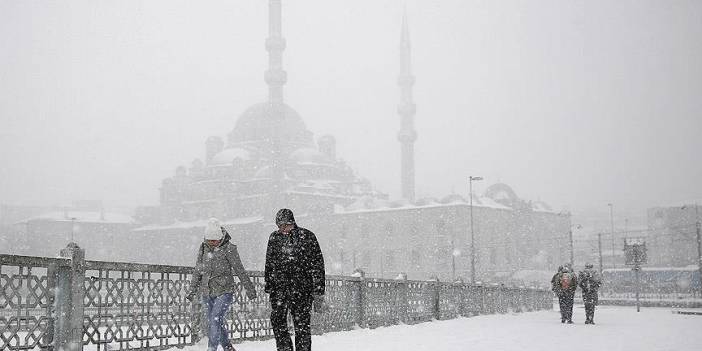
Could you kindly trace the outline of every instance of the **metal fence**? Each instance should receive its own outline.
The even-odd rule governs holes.
[[[189,288],[192,267],[89,261],[84,260],[84,251],[74,244],[69,245],[58,258],[0,255],[0,351],[40,349],[55,350],[115,350],[138,349],[159,350],[195,344],[207,329],[200,304],[187,301],[185,297]],[[409,324],[483,314],[530,311],[553,308],[551,291],[523,288],[511,288],[430,281],[366,279],[361,275],[352,277],[327,275],[325,299],[329,310],[312,315],[312,333],[348,330],[359,327],[368,328],[399,324]],[[271,338],[273,334],[269,319],[270,309],[268,295],[264,293],[263,272],[248,272],[256,289],[257,300],[249,300],[239,284],[234,297],[235,302],[228,314],[227,328],[233,341]]]

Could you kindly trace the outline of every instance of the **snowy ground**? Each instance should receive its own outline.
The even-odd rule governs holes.
[[[672,314],[670,308],[644,308],[637,314],[635,307],[599,307],[596,313],[596,325],[584,325],[584,308],[576,305],[574,325],[561,324],[558,310],[517,314],[481,316],[444,321],[437,321],[410,326],[406,325],[374,329],[332,333],[313,337],[313,351],[381,351],[392,350],[431,351],[474,351],[551,350],[562,348],[569,351],[616,350],[654,351],[663,350],[702,350],[702,316]],[[245,342],[234,346],[239,351],[275,351],[275,345],[273,340],[254,342]],[[206,342],[184,349],[188,351],[206,351]]]

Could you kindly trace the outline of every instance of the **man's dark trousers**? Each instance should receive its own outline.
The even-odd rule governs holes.
[[[572,320],[573,309],[574,299],[574,293],[566,293],[561,294],[558,296],[561,315],[561,319],[568,321]]]
[[[586,321],[593,322],[594,322],[595,301],[585,301],[585,302]]]
[[[270,319],[275,338],[278,351],[293,351],[293,346],[287,324],[287,317],[288,311],[292,314],[295,331],[295,351],[311,351],[311,332],[310,328],[311,320],[311,311],[314,297],[310,294],[303,294],[292,292],[273,292],[270,296],[272,310]]]

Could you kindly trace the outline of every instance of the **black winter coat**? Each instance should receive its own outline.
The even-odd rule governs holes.
[[[306,229],[296,226],[287,235],[276,231],[270,234],[267,248],[265,268],[265,291],[268,293],[293,292],[305,295],[323,295],[325,291],[325,272],[324,261],[318,241],[314,233]]]
[[[598,291],[602,283],[601,277],[598,272],[593,269],[585,269],[579,273],[579,286],[581,287],[583,299],[585,303],[598,303]]]

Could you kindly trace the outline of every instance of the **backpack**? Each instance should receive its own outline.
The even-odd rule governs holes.
[[[569,289],[572,282],[572,278],[570,273],[563,273],[561,276],[560,283],[561,289],[566,290],[568,290]]]

